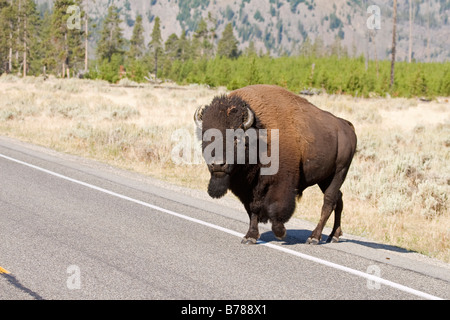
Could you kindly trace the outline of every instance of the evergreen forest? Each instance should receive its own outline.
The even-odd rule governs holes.
[[[220,35],[216,33],[214,17],[201,18],[194,33],[190,36],[184,31],[179,34],[171,34],[166,40],[161,37],[161,22],[159,17],[155,17],[149,43],[145,42],[142,16],[137,15],[130,40],[126,39],[121,28],[122,21],[117,7],[109,6],[107,15],[100,25],[93,25],[82,8],[84,0],[55,0],[51,11],[39,12],[34,0],[0,0],[0,74],[19,74],[23,76],[53,75],[60,78],[75,77],[104,80],[114,83],[126,78],[137,83],[146,82],[174,81],[179,84],[205,84],[213,87],[224,86],[231,90],[247,85],[263,83],[280,85],[296,93],[304,90],[364,96],[380,96],[425,97],[450,96],[450,62],[416,62],[396,61],[394,82],[390,86],[391,62],[386,60],[368,60],[363,56],[353,56],[337,41],[331,46],[325,47],[318,36],[314,41],[307,39],[303,42],[299,54],[274,57],[268,52],[257,51],[252,43],[241,51],[231,22]],[[97,40],[93,51],[87,43],[95,36]]]

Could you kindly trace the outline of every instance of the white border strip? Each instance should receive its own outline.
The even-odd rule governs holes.
[[[98,191],[125,200],[165,213],[202,225],[227,233],[240,238],[244,237],[244,234],[210,223],[194,218],[169,210],[117,193],[110,191],[106,189],[89,184],[57,173],[13,158],[0,154],[0,157],[13,162],[32,168],[51,175]],[[305,254],[277,245],[263,241],[258,240],[258,244],[260,244],[285,253],[289,254],[342,271],[394,288],[422,298],[433,300],[443,300],[442,298],[417,290],[411,288],[370,274],[347,267],[331,262]]]

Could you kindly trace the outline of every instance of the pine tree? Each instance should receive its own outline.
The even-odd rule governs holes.
[[[225,28],[221,38],[218,43],[217,55],[220,56],[230,58],[237,58],[238,56],[238,47],[237,49],[238,42],[233,33],[233,28],[231,23],[229,23]]]
[[[97,57],[99,61],[106,60],[110,63],[114,54],[121,56],[123,56],[124,52],[123,48],[124,44],[123,32],[121,28],[120,29],[120,24],[122,21],[119,16],[118,9],[114,6],[110,6],[108,9],[108,13],[103,23],[102,29],[100,35],[100,40],[97,47]]]
[[[15,19],[15,17],[12,6],[5,0],[0,0],[0,74],[4,72],[8,72],[8,73],[12,71],[12,55],[13,33],[13,26]]]
[[[99,77],[113,83],[117,82],[122,77],[121,70],[124,60],[124,48],[125,41],[123,37],[123,32],[120,26],[122,21],[119,16],[119,12],[116,6],[110,6],[108,9],[108,14],[103,22],[97,47],[97,60],[100,65],[99,68]]]
[[[194,49],[192,44],[190,40],[186,35],[186,31],[183,29],[179,38],[179,43],[180,57],[181,61],[185,62],[186,61],[192,58]]]
[[[412,49],[413,37],[412,33],[413,23],[413,0],[409,0],[409,38],[408,57],[408,62],[411,63],[412,57]]]
[[[89,58],[89,22],[90,20],[86,12],[84,14],[84,29],[85,27],[84,34],[84,45],[85,49],[84,60],[84,73],[87,73],[89,69],[89,64],[88,66]]]
[[[158,66],[158,59],[161,55],[163,51],[162,50],[162,39],[160,27],[160,18],[156,16],[151,36],[151,40],[148,45],[149,49],[150,49],[150,53],[153,58],[154,68],[155,79],[157,78]]]
[[[142,22],[142,16],[139,14],[136,18],[135,24],[133,29],[132,36],[130,40],[130,48],[127,54],[129,60],[137,60],[141,59],[144,55],[145,51],[144,36],[144,30]]]
[[[394,75],[395,65],[396,45],[396,29],[397,9],[397,0],[394,0],[393,7],[393,28],[392,47],[392,55],[391,64],[390,83],[390,87],[391,89],[394,83]]]
[[[146,49],[144,41],[144,30],[142,22],[142,15],[137,15],[131,38],[129,42],[130,43],[130,47],[126,55],[127,57],[126,66],[127,72],[127,76],[133,80],[133,81],[140,82],[144,81],[146,73],[144,72],[145,68],[143,58],[145,54]]]
[[[0,0],[0,73],[5,72],[15,72],[20,73],[25,77],[29,71],[31,63],[35,60],[39,60],[39,56],[37,52],[39,48],[39,38],[38,34],[40,23],[40,18],[36,8],[36,3],[32,0],[12,0],[10,1]]]
[[[174,33],[169,36],[169,37],[165,43],[165,54],[166,58],[170,61],[179,60],[181,57],[181,51],[180,40],[177,35]]]
[[[249,63],[247,71],[246,70],[245,80],[248,85],[258,84],[261,83],[262,77],[262,76],[256,63],[256,55],[251,56],[251,62]]]
[[[301,45],[300,50],[300,55],[304,56],[309,57],[312,55],[313,49],[312,50],[313,45],[310,38],[307,36]]]
[[[206,52],[208,56],[213,56],[214,54],[214,44],[216,37],[217,39],[216,29],[217,23],[217,19],[213,17],[211,12],[208,12],[208,16],[206,20],[207,26],[210,24],[212,26],[208,29],[208,33],[207,38],[209,44],[210,44],[207,49]]]
[[[323,39],[320,35],[315,38],[314,43],[311,48],[312,52],[311,51],[312,56],[317,57],[323,57],[325,53],[325,47]]]
[[[193,45],[195,49],[194,53],[195,57],[203,57],[205,54],[205,48],[207,45],[207,34],[208,32],[206,23],[202,17],[194,33],[193,38]]]
[[[52,27],[51,23],[52,19],[52,13],[49,11],[45,11],[43,16],[42,21],[40,32],[41,45],[40,48],[40,54],[43,74],[46,75],[48,71],[49,73],[56,69],[56,59],[54,55],[54,49],[52,43]]]
[[[87,15],[82,9],[82,4],[84,0],[73,0],[74,5],[79,7],[80,9],[79,13],[80,17],[79,26],[69,29],[68,34],[68,52],[69,50],[68,59],[68,65],[71,69],[71,70],[79,72],[85,69],[86,45],[86,31],[84,27],[81,22],[87,20]]]
[[[11,1],[11,5],[13,10],[14,15],[13,34],[12,41],[13,41],[12,45],[13,51],[13,68],[19,72],[20,66],[20,50],[22,49],[21,36],[22,16],[21,12],[22,0],[14,0],[16,1]]]
[[[5,29],[4,31],[7,38],[6,43],[7,41],[7,64],[8,64],[7,68],[7,72],[11,73],[14,72],[15,67],[17,64],[17,60],[14,59],[14,52],[17,52],[17,44],[18,32],[16,31],[18,27],[18,23],[17,16],[18,16],[17,9],[17,3],[11,1],[9,5],[3,8],[2,12],[3,14]]]
[[[22,63],[23,67],[22,72],[23,76],[27,76],[28,70],[35,74],[39,73],[40,59],[41,61],[39,49],[41,42],[39,36],[39,32],[41,25],[41,20],[34,1],[32,0],[24,0],[22,8],[22,40],[23,46],[22,50],[23,58]]]
[[[66,73],[68,54],[67,42],[68,38],[67,20],[68,16],[66,18],[66,10],[70,4],[71,6],[73,1],[65,0],[56,0],[54,4],[51,19],[51,32],[50,36],[52,45],[50,54],[54,60],[56,65],[55,66],[56,70],[51,70],[64,77]]]
[[[253,57],[257,55],[257,54],[254,42],[252,39],[249,43],[248,47],[245,50],[245,55],[249,57]]]
[[[53,7],[53,11],[51,15],[50,30],[43,29],[43,38],[49,37],[50,41],[50,45],[43,61],[44,65],[51,67],[50,71],[60,75],[63,77],[70,76],[70,70],[75,71],[75,69],[82,70],[84,66],[85,46],[85,37],[84,30],[81,26],[81,18],[86,14],[81,10],[82,0],[56,0]],[[79,10],[74,12],[68,10],[72,6],[77,6]],[[73,18],[77,19],[80,18],[79,24],[74,24]]]
[[[198,48],[199,52],[194,52],[194,55],[202,57],[211,57],[213,53],[213,40],[215,36],[215,26],[209,30],[208,27],[207,20],[214,23],[214,19],[211,17],[211,13],[208,14],[208,20],[201,19],[193,36],[193,47]]]

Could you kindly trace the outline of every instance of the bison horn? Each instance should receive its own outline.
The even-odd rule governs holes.
[[[201,106],[197,108],[194,114],[194,120],[197,127],[201,128],[202,126],[202,117],[204,108],[205,107]]]
[[[243,124],[244,128],[244,130],[246,130],[251,127],[254,121],[254,113],[250,110],[251,109],[247,107],[248,114],[246,122]]]

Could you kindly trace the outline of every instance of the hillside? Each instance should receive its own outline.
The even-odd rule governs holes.
[[[223,32],[225,25],[232,22],[236,36],[240,42],[240,50],[245,49],[252,40],[257,50],[265,53],[268,49],[272,55],[295,54],[300,52],[302,44],[307,37],[319,50],[339,44],[351,55],[364,54],[374,60],[375,54],[379,60],[389,58],[392,39],[392,0],[374,0],[369,2],[365,0],[336,0],[332,1],[318,0],[192,0],[97,0],[88,2],[86,10],[94,25],[100,25],[110,5],[115,5],[120,8],[125,36],[129,38],[137,15],[141,14],[144,18],[147,42],[156,16],[160,17],[162,24],[162,34],[164,41],[173,33],[180,34],[184,28],[188,35],[192,35],[202,17],[207,20],[209,12],[212,19],[209,23],[210,29],[215,27],[218,37]],[[450,0],[412,0],[413,4],[413,16],[412,39],[413,59],[420,61],[446,61],[450,56],[449,20]],[[409,35],[409,1],[399,1],[398,8],[397,29],[398,35],[397,60],[403,61],[408,58]],[[380,30],[369,30],[366,23],[370,15],[367,11],[367,7],[374,4],[380,7]],[[36,0],[39,5],[51,4],[53,0]]]

